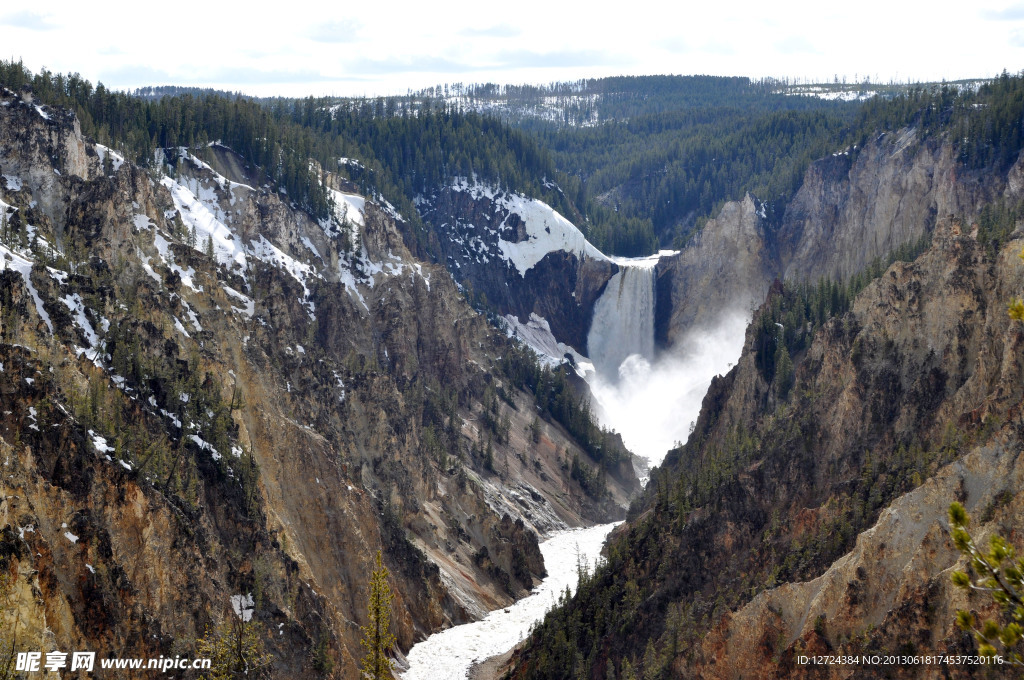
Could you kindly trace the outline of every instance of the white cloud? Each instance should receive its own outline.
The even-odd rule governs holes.
[[[6,15],[0,18],[0,24],[37,31],[48,31],[57,28],[57,25],[47,16],[42,15],[31,11],[25,10],[18,12]]]
[[[232,4],[180,0],[170,12],[165,6],[114,0],[101,12],[78,1],[50,0],[44,14],[29,9],[2,15],[5,57],[23,58],[29,68],[80,73],[91,80],[111,79],[110,85],[131,88],[154,83],[150,78],[165,77],[164,82],[201,84],[263,95],[348,94],[389,94],[445,82],[540,82],[624,74],[667,73],[832,78],[834,74],[929,79],[987,76],[1021,67],[1021,42],[1011,29],[1024,14],[1024,4],[987,1],[965,12],[962,4],[936,0],[924,11],[919,5],[874,0],[825,6],[808,0],[775,3],[735,0],[729,3],[675,3],[635,0],[626,11],[581,10],[577,4],[522,0],[514,6],[453,0],[442,13],[429,3],[324,4],[310,0],[293,0],[285,6],[256,0],[242,11]],[[970,50],[953,48],[971,36],[991,34],[996,21],[1006,22],[1002,38],[971,42]]]
[[[359,21],[349,18],[323,23],[316,25],[308,34],[314,41],[328,43],[348,43],[355,42],[358,38],[362,25]]]

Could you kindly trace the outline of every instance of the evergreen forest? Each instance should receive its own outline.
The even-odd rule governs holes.
[[[769,222],[777,222],[810,161],[833,152],[855,153],[875,130],[917,125],[926,133],[951,133],[966,169],[1009,165],[1020,142],[1024,104],[1024,78],[1006,73],[977,87],[937,84],[885,88],[865,101],[847,102],[797,94],[783,81],[695,76],[620,77],[541,86],[454,85],[437,87],[404,96],[372,99],[263,99],[199,88],[153,87],[130,93],[111,90],[75,74],[31,73],[21,62],[1,61],[0,84],[14,90],[29,89],[40,104],[73,109],[85,133],[143,165],[152,165],[156,149],[186,146],[198,151],[216,141],[238,152],[266,183],[317,218],[330,216],[330,196],[317,172],[335,171],[369,194],[390,202],[414,228],[416,252],[437,256],[414,208],[415,198],[428,196],[455,178],[470,177],[546,201],[578,225],[596,246],[609,254],[636,256],[683,244],[724,203],[750,193],[759,201]]]

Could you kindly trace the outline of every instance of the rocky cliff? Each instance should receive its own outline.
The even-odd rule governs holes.
[[[147,171],[81,136],[74,117],[6,91],[0,98],[0,392],[0,453],[7,470],[0,485],[0,513],[4,520],[0,565],[16,579],[10,608],[2,612],[24,649],[86,649],[125,656],[192,654],[207,627],[230,616],[230,596],[253,593],[260,638],[273,653],[278,677],[355,674],[372,557],[379,547],[391,572],[399,646],[513,600],[544,573],[536,536],[555,528],[616,517],[637,483],[630,470],[620,470],[599,497],[570,476],[568,460],[576,456],[596,466],[559,423],[538,418],[534,395],[514,386],[501,367],[510,342],[469,307],[444,268],[416,261],[403,246],[401,217],[328,178],[339,211],[332,220],[313,221],[223,148],[164,150]]]
[[[832,157],[815,165],[781,227],[769,231],[749,200],[726,209],[702,239],[731,234],[731,253],[756,265],[769,256],[780,273],[843,276],[900,241],[931,231],[932,245],[911,263],[896,262],[857,296],[847,312],[842,300],[846,286],[803,287],[763,282],[768,299],[754,316],[738,366],[713,382],[687,445],[669,454],[608,549],[608,564],[581,586],[579,596],[549,617],[516,659],[512,676],[657,677],[964,677],[974,668],[918,664],[895,668],[814,668],[796,663],[801,654],[969,653],[974,640],[954,627],[953,611],[965,605],[985,609],[985,599],[967,601],[949,586],[948,572],[959,559],[947,536],[944,511],[953,500],[965,502],[983,521],[982,533],[996,530],[1019,543],[1022,478],[1019,467],[1024,329],[1006,315],[1007,303],[1024,289],[1024,267],[1017,256],[1024,242],[1011,240],[998,250],[980,239],[974,217],[986,199],[1018,200],[1015,165],[1007,176],[958,175],[943,146],[920,143],[907,131],[879,139],[854,160]],[[718,285],[748,292],[749,279],[714,279]],[[710,295],[711,279],[688,295]],[[938,214],[946,209],[965,211],[963,218]]]
[[[954,499],[967,503],[995,529],[1013,536],[1020,528],[1011,508],[1023,498],[1019,465],[1022,329],[1005,315],[1005,303],[1024,283],[1022,268],[1015,255],[1024,243],[1012,242],[994,262],[983,256],[972,234],[961,234],[956,224],[940,223],[933,247],[911,265],[896,264],[858,298],[851,313],[825,325],[798,366],[792,399],[776,402],[754,365],[754,351],[747,352],[719,409],[708,409],[720,422],[705,433],[703,466],[727,447],[727,428],[752,417],[762,435],[788,429],[788,452],[767,441],[729,473],[738,495],[724,507],[715,503],[716,517],[691,514],[683,536],[703,525],[711,545],[744,545],[743,553],[776,565],[764,574],[767,583],[794,581],[764,593],[732,615],[710,616],[711,631],[678,673],[695,677],[786,677],[812,671],[796,669],[795,657],[809,649],[829,653],[969,653],[973,642],[954,626],[954,610],[969,603],[949,583],[949,572],[959,558],[948,537],[945,510]],[[909,678],[971,674],[971,669],[921,666],[902,670]],[[850,539],[843,536],[859,526],[872,527],[858,536],[851,552],[824,569]],[[745,570],[743,558],[730,560],[729,570]],[[780,416],[794,419],[792,425],[768,424]]]
[[[763,300],[768,285],[776,275],[771,235],[754,199],[748,195],[742,201],[726,203],[717,216],[708,222],[689,244],[676,255],[660,259],[656,269],[656,297],[655,339],[661,347],[671,347],[690,331],[718,321],[727,312],[736,311],[747,315],[757,301]]]
[[[785,208],[780,222],[772,225],[754,197],[727,203],[675,257],[663,258],[658,267],[658,344],[672,346],[687,330],[714,322],[724,307],[748,311],[761,303],[773,279],[814,282],[823,277],[843,281],[864,270],[870,263],[930,234],[938,220],[955,216],[974,221],[983,205],[1005,195],[1019,201],[1021,164],[1015,164],[1006,174],[965,170],[957,161],[952,145],[935,137],[922,138],[914,127],[877,135],[863,148],[839,152],[810,164],[799,189]]]

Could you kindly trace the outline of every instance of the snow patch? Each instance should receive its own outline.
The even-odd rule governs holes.
[[[149,217],[144,214],[135,214],[133,218],[133,222],[136,232],[153,228],[155,228],[155,226]]]
[[[93,352],[93,361],[99,365],[98,360],[98,349],[100,344],[100,340],[87,317],[85,311],[85,305],[78,293],[64,296],[61,300],[73,315],[75,323],[85,336],[89,347],[77,347],[75,351],[78,356],[90,351]]]
[[[217,262],[230,269],[235,268],[245,271],[247,263],[244,247],[240,239],[222,222],[217,217],[192,190],[166,176],[161,179],[161,184],[169,190],[176,209],[187,229],[195,232],[197,248],[203,248],[210,239]]]
[[[501,258],[513,264],[522,276],[550,253],[562,251],[574,254],[579,258],[605,260],[609,259],[587,240],[579,229],[557,211],[541,201],[513,193],[501,192],[490,186],[477,183],[471,185],[467,179],[459,179],[452,186],[452,190],[469,193],[475,198],[488,198],[496,205],[510,212],[520,215],[528,238],[517,243],[498,238]]]
[[[175,261],[173,253],[170,249],[170,244],[161,233],[158,231],[154,233],[154,244],[158,251],[163,262],[173,271],[178,273],[182,283],[195,292],[202,292],[203,288],[194,284],[195,270],[191,267],[187,270],[182,269]]]
[[[362,195],[346,193],[331,189],[330,191],[335,203],[335,216],[340,224],[345,224],[346,222],[359,227],[365,227],[365,199]]]
[[[240,308],[232,306],[232,310],[236,312],[244,315],[248,318],[252,318],[253,314],[254,314],[255,304],[252,299],[229,286],[223,284],[221,286],[225,293],[239,300],[244,304],[244,308]]]
[[[187,338],[191,338],[189,334],[184,327],[179,319],[175,315],[174,320],[174,325],[176,330],[177,330]]]
[[[110,155],[113,172],[117,173],[119,169],[125,160],[124,157],[119,154],[108,147],[97,143],[95,149],[100,159],[101,166],[105,164],[108,153]]]
[[[32,265],[32,261],[16,253],[0,243],[0,271],[10,268],[20,273],[33,299],[37,313],[47,327],[51,335],[53,334],[53,325],[49,316],[44,307],[43,302],[30,278]]]
[[[251,593],[244,595],[240,594],[231,596],[230,598],[233,611],[243,622],[249,622],[254,612],[254,599]]]
[[[96,434],[93,430],[89,430],[88,433],[95,449],[101,454],[112,453],[116,450],[109,446],[106,438],[100,435]]]
[[[591,364],[587,358],[580,354],[572,347],[557,341],[551,331],[548,321],[535,313],[531,313],[529,320],[524,325],[516,316],[509,314],[503,317],[506,324],[506,332],[510,337],[517,338],[523,342],[536,354],[539,361],[544,365],[554,368],[566,361],[566,354],[573,359],[578,371],[593,370]]]

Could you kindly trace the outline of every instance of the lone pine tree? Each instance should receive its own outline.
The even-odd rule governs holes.
[[[975,633],[979,655],[987,657],[1001,656],[1001,664],[1024,666],[1024,654],[1021,650],[1024,637],[1024,559],[1016,559],[1014,549],[1004,538],[997,534],[990,536],[990,548],[987,552],[977,546],[968,530],[969,518],[962,504],[955,502],[949,508],[950,530],[955,546],[967,558],[970,571],[953,571],[952,578],[954,585],[969,591],[987,592],[1000,607],[1001,615],[983,619],[978,613],[961,610],[957,612],[957,624],[962,630]]]
[[[395,643],[395,637],[390,630],[391,604],[393,596],[387,581],[389,572],[382,562],[382,554],[379,549],[376,554],[376,565],[371,574],[367,625],[361,627],[363,637],[360,642],[367,652],[362,661],[362,677],[372,680],[392,680],[391,661],[388,655]]]

